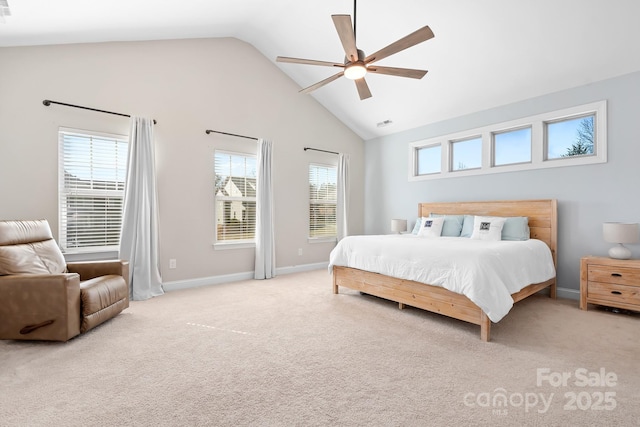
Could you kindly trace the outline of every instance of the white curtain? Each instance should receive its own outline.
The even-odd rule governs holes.
[[[123,222],[120,249],[120,258],[129,261],[129,276],[130,298],[134,300],[144,300],[164,293],[159,269],[158,238],[158,209],[156,183],[155,160],[153,141],[153,120],[145,118],[132,117],[129,141],[129,150],[123,212]]]
[[[258,139],[258,146],[257,167],[256,214],[256,229],[255,268],[254,275],[255,279],[268,279],[276,276],[275,263],[274,218],[273,190],[272,179],[272,142],[264,139]]]
[[[349,155],[347,154],[340,153],[338,158],[337,179],[337,210],[336,214],[337,228],[337,239],[340,240],[348,235],[349,189]]]

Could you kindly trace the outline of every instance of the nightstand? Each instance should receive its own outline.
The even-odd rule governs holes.
[[[621,260],[604,257],[587,256],[581,259],[580,300],[580,309],[586,310],[589,303],[631,310],[640,311],[640,260],[636,259],[626,260]]]

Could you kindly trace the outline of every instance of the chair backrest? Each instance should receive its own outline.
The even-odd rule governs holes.
[[[0,275],[21,274],[57,274],[66,272],[66,262],[62,253],[54,239],[47,220],[5,220],[0,222]]]

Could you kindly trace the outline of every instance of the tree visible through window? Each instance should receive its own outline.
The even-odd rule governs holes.
[[[576,117],[564,120],[546,123],[547,141],[547,159],[553,159],[577,156],[586,156],[594,154],[594,114],[586,117]]]
[[[252,155],[215,151],[215,188],[216,242],[228,242],[253,241],[255,236],[256,214],[256,182],[257,165],[256,156]]]
[[[122,214],[126,172],[128,142],[125,136],[109,135],[64,129],[59,131],[59,243],[64,253],[77,252],[118,250],[122,223]]]
[[[337,198],[337,167],[310,164],[309,169],[309,238],[331,238],[337,236],[336,214]]]

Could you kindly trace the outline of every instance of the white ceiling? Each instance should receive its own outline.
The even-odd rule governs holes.
[[[357,14],[357,44],[367,55],[428,24],[435,34],[435,38],[380,61],[379,65],[430,70],[422,80],[370,74],[366,79],[374,97],[360,101],[353,81],[342,78],[317,90],[311,95],[364,139],[394,133],[450,118],[640,70],[640,0],[396,0],[359,0]],[[353,14],[353,2],[349,0],[180,0],[113,0],[105,1],[69,0],[8,0],[11,12],[0,25],[0,46],[211,37],[235,37],[253,45],[274,63],[277,55],[342,62],[344,53],[331,18],[332,14]],[[303,88],[336,73],[332,68],[296,64],[276,63],[279,68]],[[392,125],[378,129],[376,124],[385,120],[393,121]]]

